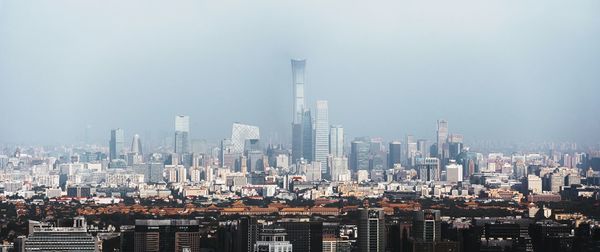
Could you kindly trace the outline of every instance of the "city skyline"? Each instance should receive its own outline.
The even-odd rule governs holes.
[[[584,0],[566,3],[558,0],[510,1],[459,0],[434,2],[412,1],[290,1],[270,0],[237,2],[193,0],[172,1],[42,1],[0,0],[0,210],[0,252],[54,251],[105,252],[139,251],[182,252],[465,252],[488,251],[535,252],[588,252],[600,250],[600,94],[600,0]]]
[[[600,101],[593,96],[598,90],[598,74],[594,67],[599,59],[598,37],[589,33],[577,33],[575,28],[597,30],[600,22],[594,11],[599,3],[585,1],[565,8],[551,1],[544,15],[535,11],[532,4],[501,3],[486,5],[467,1],[461,4],[439,3],[448,13],[421,4],[392,3],[388,6],[356,4],[337,14],[348,23],[327,19],[334,13],[316,10],[312,4],[278,3],[268,7],[243,4],[257,13],[233,9],[245,22],[250,33],[242,33],[258,42],[235,49],[238,44],[230,44],[209,38],[216,33],[191,25],[214,23],[217,31],[237,28],[235,21],[226,22],[225,4],[209,3],[202,9],[192,1],[169,9],[159,4],[131,14],[136,18],[145,19],[152,15],[162,14],[166,21],[163,25],[125,23],[131,16],[103,6],[73,4],[66,10],[61,2],[31,6],[26,3],[3,1],[0,7],[2,15],[0,48],[5,56],[0,61],[0,93],[7,94],[0,101],[1,107],[14,108],[10,123],[0,125],[0,139],[4,142],[22,144],[78,143],[87,138],[94,143],[106,143],[105,131],[118,126],[153,142],[157,136],[172,135],[171,117],[183,113],[193,118],[190,126],[195,138],[217,141],[227,135],[231,122],[242,121],[261,127],[265,138],[281,142],[289,140],[291,94],[289,58],[307,58],[305,89],[306,105],[312,105],[318,100],[329,100],[329,122],[344,125],[346,134],[379,136],[389,139],[402,139],[405,134],[433,140],[431,121],[443,118],[451,123],[452,128],[473,139],[519,141],[572,141],[594,144],[600,141],[600,118],[593,116]],[[351,20],[360,20],[362,9],[381,13],[379,17],[363,24]],[[288,17],[277,13],[285,8],[295,8],[299,14]],[[57,57],[69,47],[80,51],[70,57]],[[176,91],[176,102],[167,102],[166,91]],[[282,31],[275,23],[281,23],[301,32]],[[62,26],[69,28],[66,33],[47,33]],[[164,34],[161,39],[150,44],[152,34]],[[476,19],[477,23],[463,22],[459,16]],[[137,7],[133,4],[121,3],[124,10]],[[236,41],[237,35],[227,33],[224,37]],[[85,14],[89,19],[69,22]],[[110,16],[116,23],[100,22]],[[105,58],[111,54],[121,54],[120,58]],[[304,20],[303,15],[313,15],[314,19]],[[259,13],[270,13],[261,20]],[[28,7],[40,14],[33,16]],[[216,48],[212,54],[204,48]],[[68,111],[79,116],[65,116]],[[462,35],[457,41],[454,34]]]

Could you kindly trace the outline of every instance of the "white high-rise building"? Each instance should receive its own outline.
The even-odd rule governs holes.
[[[238,123],[234,123],[232,127],[232,134],[231,139],[232,149],[232,153],[243,153],[246,140],[253,139],[260,139],[260,134],[259,127],[255,126]]]
[[[327,172],[326,166],[327,162],[327,158],[329,153],[329,132],[328,109],[328,101],[321,100],[316,102],[315,132],[314,141],[314,161],[320,162],[323,166],[322,172],[325,173]]]
[[[531,175],[531,174],[527,176],[527,178],[528,190],[532,192],[533,193],[541,193],[542,191],[542,182],[541,178],[535,175]]]
[[[300,164],[300,168],[301,174],[305,175],[307,181],[320,181],[322,177],[321,174],[322,166],[321,162],[313,162],[309,163],[304,163]]]
[[[332,155],[331,160],[331,180],[334,181],[348,181],[351,179],[350,172],[348,168],[348,159],[345,157],[333,157]]]
[[[131,149],[131,153],[140,154],[142,154],[142,147],[140,138],[138,134],[135,134],[133,137]]]
[[[457,164],[455,160],[450,160],[450,162],[446,167],[446,181],[450,183],[455,183],[464,181],[463,180],[463,169],[462,165],[458,164]]]
[[[329,143],[330,153],[333,157],[343,157],[344,155],[344,131],[342,126],[340,125],[332,125],[330,129]]]
[[[199,167],[191,167],[189,171],[190,175],[190,181],[194,183],[198,183],[202,181],[201,175],[201,171]]]

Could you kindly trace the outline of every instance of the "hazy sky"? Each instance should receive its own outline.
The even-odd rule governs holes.
[[[319,99],[329,100],[330,124],[343,124],[348,135],[380,136],[387,139],[402,138],[407,132],[428,139],[434,139],[436,119],[446,118],[451,132],[462,133],[466,139],[553,140],[600,141],[600,1],[517,1],[332,1],[49,1],[0,1],[0,143],[72,143],[82,139],[86,125],[91,125],[91,139],[107,144],[110,128],[124,127],[128,140],[134,132],[144,137],[173,131],[175,114],[191,115],[192,138],[220,139],[229,135],[233,121],[259,125],[263,136],[290,136],[293,100],[290,58],[307,58],[306,102],[312,106]]]

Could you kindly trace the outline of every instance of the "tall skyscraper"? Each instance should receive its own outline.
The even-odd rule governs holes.
[[[448,146],[448,151],[447,158],[452,159],[457,159],[458,155],[460,154],[463,147],[463,136],[459,134],[450,134],[448,138],[447,144]]]
[[[303,140],[302,135],[302,123],[293,123],[292,126],[292,153],[291,157],[292,159],[292,163],[295,163],[299,161],[303,156],[302,144]]]
[[[174,152],[180,154],[185,153],[189,153],[190,143],[189,137],[190,127],[190,120],[189,116],[183,115],[179,115],[175,117],[175,147]]]
[[[430,155],[429,150],[430,152],[430,147],[427,140],[425,139],[420,139],[418,140],[417,141],[417,150],[419,154],[420,152],[420,157],[429,157]]]
[[[327,159],[329,152],[329,132],[328,109],[328,102],[323,100],[316,101],[315,131],[314,142],[314,161],[321,162],[322,166],[322,172],[326,174],[328,170],[327,163]]]
[[[183,219],[179,220],[172,219],[160,220],[135,220],[134,247],[135,251],[190,251],[188,252],[200,251],[200,239],[199,224],[198,220],[187,220]]]
[[[309,162],[313,160],[314,150],[313,139],[314,141],[313,134],[313,127],[311,114],[310,110],[305,110],[304,115],[302,119],[302,156],[305,160]]]
[[[358,241],[359,251],[364,252],[382,252],[386,251],[385,247],[386,243],[386,234],[385,219],[383,209],[377,208],[369,208],[365,209],[360,209],[360,217],[358,225]]]
[[[401,142],[399,141],[393,141],[389,143],[388,163],[388,168],[394,168],[395,165],[397,165],[401,164],[401,155],[402,151],[401,146]]]
[[[235,160],[239,154],[234,152],[233,144],[231,139],[226,138],[226,139],[221,140],[220,148],[219,153],[219,160],[221,167],[226,167],[230,169],[234,168]]]
[[[431,158],[427,157],[429,158],[417,158],[416,161],[416,169],[418,173],[418,177],[420,180],[429,182],[432,181],[439,181],[440,179],[440,174],[439,167],[440,163],[438,158]]]
[[[344,131],[342,126],[340,125],[332,125],[330,129],[330,135],[329,139],[330,143],[329,145],[330,149],[330,154],[335,157],[343,157],[344,153]]]
[[[131,149],[131,153],[138,154],[142,154],[142,147],[140,138],[138,134],[135,134],[133,137]]]
[[[414,135],[406,135],[405,147],[406,157],[405,155],[406,161],[406,165],[409,167],[413,167],[415,164],[415,159],[417,152],[417,146]]]
[[[447,158],[448,153],[447,149],[448,149],[447,143],[448,135],[448,123],[447,121],[442,119],[437,121],[437,147],[438,151],[437,155],[440,160],[445,160],[443,159]]]
[[[288,235],[288,239],[293,247],[293,251],[298,251],[311,252],[322,251],[323,247],[323,222],[317,221],[308,221],[300,219],[291,219],[289,220],[283,220],[277,224],[281,225],[285,229]]]
[[[434,210],[427,209],[416,212],[413,222],[412,231],[413,229],[413,237],[416,241],[431,242],[436,242],[441,241],[441,214],[439,210]]]
[[[111,161],[115,159],[120,159],[122,154],[123,149],[125,144],[124,130],[119,128],[111,130],[111,137],[109,147],[109,157]]]
[[[294,92],[294,109],[293,124],[301,124],[303,115],[305,108],[306,110],[305,103],[304,92],[305,74],[305,70],[306,60],[299,60],[291,59],[292,68],[292,72]]]
[[[331,159],[331,163],[330,176],[332,181],[348,181],[352,178],[350,176],[350,172],[348,169],[348,158],[344,157],[332,157]]]
[[[292,78],[294,101],[293,108],[292,131],[292,163],[295,163],[302,158],[305,157],[303,146],[304,141],[303,132],[304,127],[303,120],[306,108],[305,106],[304,89],[306,60],[297,60],[291,59],[292,69]]]
[[[259,127],[255,126],[238,123],[233,123],[232,129],[231,142],[233,147],[232,151],[239,154],[243,153],[246,140],[253,139],[260,139],[260,132]]]
[[[370,145],[368,142],[357,140],[351,142],[351,159],[350,163],[351,165],[351,169],[355,172],[359,170],[369,170],[369,157]]]

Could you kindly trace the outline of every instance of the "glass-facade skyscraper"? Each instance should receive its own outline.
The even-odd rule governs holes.
[[[292,68],[292,72],[294,91],[294,111],[293,123],[296,124],[301,123],[304,110],[306,108],[305,103],[304,93],[305,71],[306,60],[299,60],[291,59]]]
[[[183,115],[179,115],[175,117],[175,144],[174,153],[189,153],[190,143],[189,137],[190,127],[190,120],[189,116]]]
[[[389,143],[388,163],[388,168],[394,168],[395,165],[400,164],[401,164],[401,156],[402,150],[400,141],[394,141]]]
[[[329,136],[330,143],[329,145],[330,149],[330,154],[335,157],[342,157],[344,154],[344,131],[342,126],[340,125],[332,125],[330,129],[330,138]]]
[[[327,172],[326,166],[327,162],[327,158],[329,154],[329,132],[328,109],[328,101],[321,100],[316,102],[316,107],[314,145],[314,160],[319,162],[323,165],[322,172]]]
[[[359,141],[352,141],[351,146],[351,159],[350,163],[352,171],[365,170],[369,170],[369,159],[370,147],[370,143],[363,141],[357,140]]]
[[[437,155],[440,160],[445,160],[443,159],[448,158],[448,150],[447,142],[448,136],[448,123],[447,121],[442,119],[437,121],[437,147],[438,151]]]
[[[365,209],[360,209],[360,216],[358,224],[358,243],[359,251],[364,252],[382,252],[386,251],[386,236],[385,217],[383,209],[379,208],[367,208]]]
[[[119,159],[122,153],[125,143],[124,130],[119,128],[111,130],[111,137],[109,145],[109,156],[110,160]]]
[[[292,79],[294,100],[293,105],[292,134],[292,162],[295,163],[305,156],[303,146],[304,141],[303,132],[304,128],[303,121],[305,110],[304,86],[305,78],[305,70],[306,60],[299,60],[291,59],[292,71]]]
[[[305,160],[309,162],[313,160],[314,151],[313,148],[314,148],[313,143],[313,126],[312,122],[311,111],[309,110],[305,110],[302,120],[302,156]]]

